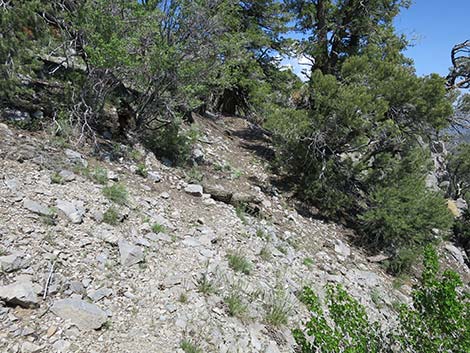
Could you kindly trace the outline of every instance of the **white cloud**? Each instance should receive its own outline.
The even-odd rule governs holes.
[[[311,68],[313,65],[314,59],[304,55],[300,55],[296,57],[284,57],[280,64],[281,68],[290,69],[303,81],[308,81],[311,72]]]

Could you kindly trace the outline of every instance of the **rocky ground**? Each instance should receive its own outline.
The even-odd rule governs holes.
[[[128,154],[134,158],[113,159],[111,153],[94,154],[89,151],[62,145],[44,133],[29,133],[0,125],[0,352],[182,352],[193,344],[204,352],[294,352],[294,343],[290,330],[300,324],[309,314],[295,296],[304,285],[309,285],[321,294],[325,283],[341,283],[368,308],[370,315],[384,323],[393,321],[395,303],[408,301],[412,281],[399,281],[385,274],[377,258],[368,257],[361,249],[348,245],[351,232],[338,225],[326,223],[298,208],[287,192],[278,190],[271,182],[275,176],[269,175],[265,160],[271,156],[267,135],[244,120],[236,118],[221,118],[216,121],[199,119],[200,135],[192,156],[197,166],[185,170],[169,167],[138,146]],[[445,243],[443,250],[448,263],[469,278],[461,250]],[[125,148],[116,144],[113,149]]]

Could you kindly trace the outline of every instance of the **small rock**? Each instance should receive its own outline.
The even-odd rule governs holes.
[[[192,150],[191,154],[191,158],[194,162],[198,164],[202,164],[204,161],[205,156],[203,151],[199,148],[196,148]]]
[[[226,203],[230,203],[233,194],[230,192],[225,190],[222,186],[218,185],[204,185],[204,192],[210,194],[212,198],[212,199]]]
[[[465,266],[466,264],[464,254],[460,249],[453,245],[449,243],[448,242],[445,246],[445,248],[452,256],[461,266]]]
[[[69,351],[71,344],[70,342],[66,341],[61,339],[61,340],[56,341],[52,346],[52,347],[54,350],[54,352],[60,353],[64,353],[69,352]]]
[[[271,341],[267,348],[266,347],[265,353],[280,353],[280,351],[276,343],[275,343]]]
[[[39,203],[29,199],[24,199],[23,202],[23,206],[28,210],[36,214],[44,216],[50,216],[52,215],[52,211],[47,207]]]
[[[1,270],[5,272],[13,272],[22,269],[27,268],[30,264],[30,259],[26,257],[25,253],[17,252],[6,256],[1,256],[0,259],[0,270]]]
[[[115,181],[119,181],[119,177],[118,174],[111,170],[108,170],[107,173],[107,178],[110,180]]]
[[[120,253],[120,260],[122,265],[126,267],[132,266],[144,260],[144,254],[141,248],[121,239],[118,244]]]
[[[88,166],[88,162],[83,158],[81,154],[75,151],[70,149],[66,149],[64,152],[69,160],[71,162],[75,164],[80,164],[84,167],[86,168]]]
[[[148,174],[148,179],[156,183],[160,182],[162,180],[161,177],[158,173],[153,171],[149,171]]]
[[[69,288],[74,294],[78,294],[82,295],[86,293],[85,288],[82,283],[83,282],[77,281],[71,281],[69,284]]]
[[[66,182],[70,182],[75,180],[76,179],[76,175],[72,172],[67,170],[62,170],[59,174],[62,179]]]
[[[42,351],[43,347],[37,345],[31,342],[26,341],[22,344],[20,353],[37,353]]]
[[[81,330],[88,331],[95,329],[99,329],[107,320],[107,313],[97,306],[80,299],[71,299],[69,298],[56,301],[51,308],[51,312],[65,320],[69,320]]]
[[[253,203],[261,203],[261,200],[259,199],[254,195],[249,194],[240,192],[237,192],[232,195],[232,197],[230,201],[231,204],[237,206],[237,205]]]
[[[110,296],[113,292],[111,289],[104,287],[103,287],[96,290],[92,291],[89,292],[87,296],[94,302],[96,302],[106,297]]]
[[[170,198],[170,194],[168,192],[164,192],[160,194],[160,197],[164,199],[168,199]]]
[[[390,257],[386,255],[382,254],[379,254],[379,255],[367,257],[367,260],[370,262],[377,263],[375,262],[379,263],[389,259]]]
[[[12,179],[6,178],[4,181],[4,183],[9,190],[13,192],[17,192],[18,188],[18,183],[16,179]]]
[[[339,255],[343,257],[349,257],[351,253],[351,251],[348,245],[347,245],[340,240],[336,240],[336,243],[334,247],[335,252]]]
[[[119,237],[120,236],[113,231],[105,228],[101,228],[103,229],[98,229],[95,234],[96,237],[112,245],[118,245]]]
[[[47,337],[52,337],[57,331],[58,327],[54,325],[52,325],[47,329],[46,334]]]
[[[25,308],[33,308],[38,306],[39,300],[37,295],[38,289],[34,286],[32,282],[28,280],[20,280],[12,284],[4,286],[0,286],[0,298],[8,304],[11,305],[18,305]]]
[[[203,187],[200,185],[194,184],[190,184],[185,187],[184,191],[189,194],[194,196],[201,197],[203,196]]]
[[[56,203],[56,207],[63,212],[70,221],[75,224],[79,224],[82,223],[83,216],[85,212],[85,210],[82,203],[80,202],[76,202],[74,203],[62,200],[57,200]]]

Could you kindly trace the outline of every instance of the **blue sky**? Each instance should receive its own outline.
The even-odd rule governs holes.
[[[414,60],[417,74],[420,76],[435,73],[446,76],[451,65],[450,53],[453,46],[470,38],[470,0],[413,0],[412,6],[408,9],[403,9],[401,14],[395,19],[395,26],[398,33],[405,34],[412,44],[412,46],[406,50],[405,54]],[[309,66],[299,66],[297,60],[293,59],[284,59],[282,65],[291,65],[296,73],[302,78],[306,79],[299,73],[303,70]],[[295,33],[294,37],[301,37]]]
[[[418,75],[425,75],[435,72],[446,76],[451,65],[450,56],[450,52],[453,46],[458,43],[470,38],[470,0],[414,0],[412,6],[407,10],[403,10],[401,14],[396,18],[395,24],[396,28],[399,33],[403,33],[409,37],[415,45],[406,51],[406,55],[414,59],[417,72]]]

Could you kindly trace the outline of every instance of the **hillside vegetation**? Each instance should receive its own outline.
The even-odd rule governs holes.
[[[392,21],[411,4],[405,0],[338,1],[130,0],[11,0],[0,2],[0,117],[8,125],[0,125],[4,215],[0,219],[10,233],[0,231],[0,304],[7,305],[0,315],[11,315],[10,306],[36,307],[40,304],[32,286],[40,281],[33,272],[51,268],[41,293],[54,314],[64,319],[73,300],[105,301],[121,315],[114,333],[111,316],[96,307],[85,309],[104,321],[92,329],[110,329],[105,340],[124,339],[126,330],[124,315],[148,328],[156,325],[164,333],[141,346],[117,342],[110,351],[141,352],[156,344],[186,352],[219,351],[383,352],[469,352],[470,313],[466,280],[470,251],[470,146],[465,139],[470,120],[468,41],[449,49],[453,64],[448,76],[417,76],[412,60],[403,55],[409,40],[396,32]],[[301,78],[282,63],[287,57],[310,62]],[[454,269],[439,270],[437,252],[454,256]],[[54,293],[48,297],[56,263],[65,277]],[[88,337],[76,345],[54,346],[55,351],[86,351]],[[28,223],[33,239],[14,241],[12,234],[22,233],[22,222]],[[8,342],[12,337],[0,336],[10,351],[39,351]],[[212,338],[199,345],[203,332],[193,332],[206,323]],[[32,249],[49,262],[25,262]],[[404,294],[396,294],[389,281],[406,282]],[[226,331],[214,332],[224,321],[219,316],[232,318]],[[64,236],[69,230],[90,236],[91,240]],[[353,299],[366,291],[375,305]],[[168,267],[178,279],[173,283],[159,263]],[[110,268],[119,263],[125,270],[121,276]],[[78,255],[68,254],[65,244],[72,250],[89,249]],[[32,339],[41,350],[51,342]],[[92,286],[81,277],[86,273],[95,278]],[[110,248],[96,255],[99,242]],[[81,330],[91,324],[71,320]],[[187,273],[179,266],[185,257],[188,261]],[[250,344],[231,338],[250,336]],[[131,314],[123,297],[133,300]],[[178,308],[167,301],[178,295]],[[144,283],[132,288],[131,277]],[[161,308],[147,309],[154,299]],[[21,276],[31,276],[25,289]],[[25,214],[34,213],[33,224]],[[374,287],[359,283],[371,280]],[[9,274],[24,271],[18,278]],[[190,316],[193,308],[200,318]]]

